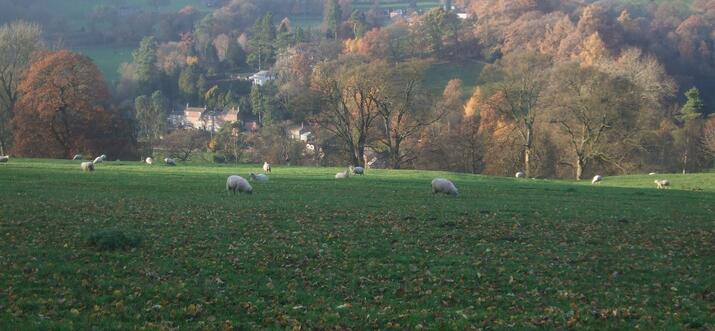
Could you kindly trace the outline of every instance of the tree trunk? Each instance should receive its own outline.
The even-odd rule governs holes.
[[[687,137],[688,132],[686,132],[686,137],[685,148],[683,157],[682,172],[684,174],[686,174],[687,168],[688,158],[688,154],[690,141],[689,137]]]
[[[532,144],[532,130],[531,128],[527,128],[526,136],[526,140],[524,154],[524,170],[526,177],[531,177],[532,175],[530,169],[530,163]]]
[[[576,172],[576,180],[581,180],[583,176],[583,171],[585,166],[584,162],[585,163],[581,157],[577,157]]]

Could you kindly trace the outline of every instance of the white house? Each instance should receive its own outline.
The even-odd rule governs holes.
[[[301,124],[301,126],[290,129],[289,131],[291,139],[300,141],[304,142],[308,142],[311,138],[312,136],[312,132],[305,128],[303,124]]]
[[[265,70],[262,70],[250,76],[249,79],[252,80],[255,85],[263,86],[265,84],[270,81],[274,79],[273,75],[269,71]]]

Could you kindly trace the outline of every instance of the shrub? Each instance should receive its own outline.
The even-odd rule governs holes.
[[[133,248],[139,246],[142,240],[138,234],[134,233],[129,233],[119,229],[113,228],[97,230],[89,236],[88,244],[102,251],[107,250],[112,250]]]

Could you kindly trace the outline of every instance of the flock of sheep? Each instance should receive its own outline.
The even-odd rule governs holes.
[[[246,193],[251,194],[253,189],[246,179],[237,175],[228,176],[226,187],[229,192],[237,193]],[[447,179],[441,178],[437,178],[432,181],[432,194],[440,193],[449,195],[458,196],[458,191],[455,185]],[[344,171],[335,174],[335,179],[346,179],[353,175],[364,175],[365,169],[359,166],[350,166]],[[252,181],[265,182],[269,180],[267,173],[271,173],[271,166],[268,162],[264,162],[263,168],[264,174],[258,174],[250,173],[249,177]],[[82,162],[79,167],[84,171],[95,171],[95,165],[101,163],[107,159],[107,155],[103,155],[97,157],[92,161]],[[669,188],[671,184],[669,180],[665,179],[655,179],[656,188],[661,189]],[[175,166],[177,161],[172,158],[164,158],[164,164],[171,166]],[[597,184],[603,181],[604,177],[600,175],[595,175],[592,180],[592,184]],[[527,177],[524,172],[518,171],[514,176],[519,179]],[[153,157],[148,157],[143,161],[151,166],[154,162]],[[9,156],[0,156],[0,163],[7,163],[9,160]],[[82,160],[83,156],[78,154],[73,157],[73,160]],[[657,175],[653,172],[648,175]]]

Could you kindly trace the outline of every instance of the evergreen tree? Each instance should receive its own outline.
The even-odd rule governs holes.
[[[190,65],[184,68],[180,74],[178,83],[179,85],[179,89],[183,97],[186,102],[194,104],[198,101],[197,98],[199,91],[197,87],[197,83],[199,79],[200,73],[196,64],[193,65]]]
[[[272,22],[273,18],[272,14],[269,12],[264,17],[257,20],[254,25],[252,38],[250,43],[251,47],[251,53],[249,54],[247,62],[260,70],[266,68],[275,61],[275,47],[274,42],[276,38],[276,29]]]
[[[306,38],[305,39],[305,34],[304,30],[300,27],[297,27],[294,34],[295,44],[305,42]]]
[[[702,118],[704,109],[704,104],[700,96],[700,91],[695,87],[693,87],[685,93],[687,100],[683,107],[681,108],[680,113],[678,119],[684,122],[686,122],[697,119]]]
[[[136,66],[137,79],[140,92],[148,93],[149,91],[153,90],[159,79],[159,72],[157,64],[157,56],[156,52],[158,47],[154,37],[144,37],[140,43],[139,47],[132,53],[133,61]]]
[[[364,34],[367,28],[367,25],[364,14],[360,11],[354,10],[350,18],[350,23],[353,27],[353,33],[355,38],[361,38]]]
[[[230,70],[236,70],[240,68],[245,64],[246,60],[246,56],[245,52],[238,42],[235,36],[230,37],[226,53],[226,60],[229,64],[231,66]]]
[[[220,62],[217,51],[215,47],[212,43],[207,43],[204,52],[204,64],[207,71],[209,75],[215,75],[220,69]]]
[[[342,10],[337,0],[326,0],[324,8],[324,22],[326,31],[326,35],[332,35],[333,39],[339,39],[339,34],[340,26],[342,22]]]

